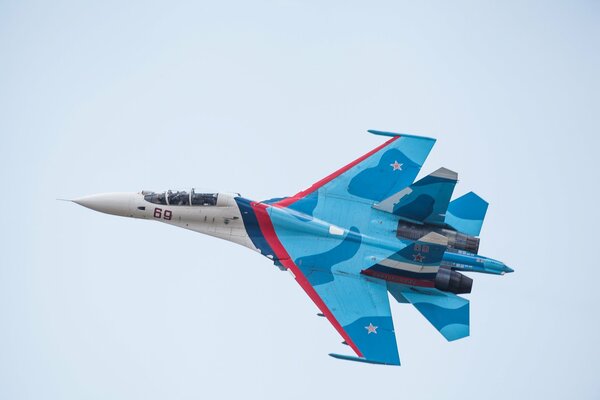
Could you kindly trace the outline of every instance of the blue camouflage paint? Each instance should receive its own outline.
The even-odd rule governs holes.
[[[332,281],[333,277],[331,269],[334,265],[352,258],[358,251],[361,244],[362,238],[357,228],[351,227],[345,238],[335,247],[325,252],[317,254],[296,258],[295,263],[306,275],[310,283],[314,286],[323,284]]]
[[[293,201],[280,204],[267,202],[273,206],[266,208],[276,239],[291,259],[297,281],[309,284],[319,298],[329,310],[324,313],[335,326],[340,326],[352,341],[360,361],[400,365],[388,297],[388,288],[399,301],[412,303],[448,341],[469,335],[469,300],[433,288],[437,272],[447,248],[432,236],[433,243],[397,238],[396,233],[400,216],[410,215],[409,219],[422,221],[424,225],[444,226],[443,221],[456,180],[452,171],[441,169],[413,184],[414,180],[434,143],[433,139],[416,137],[406,135],[390,141],[334,174],[332,179],[324,179],[309,189],[292,197]],[[403,283],[394,284],[377,278],[396,274],[413,280],[430,281],[417,288]],[[376,203],[400,193],[412,183],[409,193],[401,197],[395,209],[393,197],[385,208],[375,208]],[[256,227],[256,218],[247,213],[243,218],[249,232]],[[454,203],[455,218],[473,217],[463,211],[459,201]],[[262,236],[255,232],[250,235],[257,248],[264,247]],[[367,270],[377,271],[385,274],[367,276],[360,273]],[[421,267],[428,267],[425,272],[419,272]],[[357,358],[339,356],[348,359]]]
[[[301,213],[312,217],[314,209],[315,209],[318,203],[318,190],[297,201],[288,207]]]
[[[468,314],[469,307],[468,303],[457,309],[449,309],[441,307],[435,304],[422,302],[414,305],[421,313],[428,316],[427,318],[436,329],[440,330],[447,325],[452,324],[458,324],[469,325],[469,312]]]
[[[287,198],[288,197],[275,197],[277,198],[273,198],[261,201],[262,203],[267,204],[273,204],[283,200]]]
[[[469,323],[470,325],[469,309],[470,309],[468,300],[454,294],[440,291],[436,289],[415,290],[408,287],[401,287],[402,295],[407,300],[414,305],[421,314],[449,341],[457,340],[469,335]]]
[[[402,197],[394,206],[393,213],[407,219],[420,222],[438,225],[444,225],[444,217],[450,201],[456,182],[456,173],[441,167],[440,169],[416,182],[410,186],[411,191]]]
[[[377,165],[364,170],[353,177],[348,186],[348,193],[359,197],[376,201],[380,201],[387,197],[394,189],[396,179],[400,172],[419,170],[420,166],[407,157],[404,153],[397,149],[390,149],[383,154]],[[401,170],[396,170],[391,166],[397,162],[400,166]]]
[[[354,340],[358,347],[362,349],[369,349],[365,352],[365,356],[370,359],[383,361],[387,364],[396,365],[400,365],[400,359],[397,351],[391,351],[385,346],[380,344],[385,343],[396,342],[393,321],[390,317],[385,317],[375,316],[371,317],[367,316],[359,319],[343,327]],[[373,326],[375,332],[369,333],[368,326]]]
[[[446,215],[445,222],[456,230],[470,235],[477,236],[480,234],[483,222],[488,206],[487,202],[473,192],[470,192],[450,202]]]
[[[384,259],[403,249],[408,244],[395,237],[398,219],[395,215],[373,209],[374,198],[381,199],[391,192],[396,192],[412,183],[435,141],[431,139],[407,136],[398,138],[360,162],[305,196],[306,202],[296,201],[287,208],[269,207],[268,211],[277,237],[292,259],[340,324],[352,332],[347,332],[368,361],[399,365],[391,314],[385,281],[366,277],[359,272],[376,264],[371,259]],[[362,318],[374,320],[375,316],[382,319],[376,323],[382,326],[382,334],[368,334]],[[338,227],[344,231],[344,236],[337,236],[330,233],[330,227]],[[403,165],[397,169],[390,165],[396,162]],[[359,178],[355,177],[368,169],[372,169]],[[375,195],[371,196],[366,192],[376,190]],[[376,171],[387,166],[387,170]]]
[[[399,202],[394,208],[393,213],[411,220],[418,221],[423,221],[433,213],[435,200],[430,195],[422,194],[408,202]]]

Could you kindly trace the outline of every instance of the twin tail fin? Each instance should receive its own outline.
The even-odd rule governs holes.
[[[382,201],[374,206],[374,208],[394,214],[407,221],[419,224],[431,224],[441,226],[445,225],[445,215],[448,208],[453,191],[458,179],[458,173],[445,168],[441,168]]]

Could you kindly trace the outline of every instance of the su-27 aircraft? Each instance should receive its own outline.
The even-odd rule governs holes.
[[[457,295],[471,293],[473,280],[458,271],[475,272],[501,275],[514,271],[500,261],[478,255],[480,230],[489,204],[473,192],[451,201],[458,174],[444,167],[413,183],[435,142],[432,138],[378,131],[368,131],[374,134],[392,137],[388,141],[294,196],[254,202],[238,194],[185,192],[181,191],[97,194],[73,200],[77,204],[105,213],[128,217],[155,220],[234,242],[259,252],[281,269],[289,271],[302,288],[338,332],[357,356],[330,354],[334,358],[387,365],[400,365],[388,292],[400,303],[411,303],[449,342],[469,336],[469,300]]]

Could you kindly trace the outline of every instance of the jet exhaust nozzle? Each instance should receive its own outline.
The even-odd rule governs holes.
[[[457,294],[462,294],[471,293],[473,280],[470,278],[458,272],[454,271],[449,268],[440,267],[435,278],[435,287],[440,290],[450,292]]]

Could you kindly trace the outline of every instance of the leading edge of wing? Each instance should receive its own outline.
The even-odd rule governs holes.
[[[275,232],[273,224],[267,212],[267,205],[260,203],[252,203],[251,207],[254,211],[260,231],[274,254],[274,259],[290,271],[296,281],[338,332],[346,342],[355,352],[359,357],[363,357],[362,353],[336,318],[304,274],[302,270],[292,261],[289,255],[277,236]]]
[[[274,254],[274,259],[290,271],[298,283],[342,337],[360,358],[370,361],[393,365],[400,365],[392,318],[385,281],[357,274],[333,273],[329,270],[301,267],[293,261],[277,235],[271,219],[267,211],[268,205],[254,202],[251,206],[255,213],[259,228]]]
[[[362,199],[367,202],[378,202],[412,183],[417,175],[435,142],[435,139],[421,136],[402,134],[395,134],[379,131],[368,131],[379,135],[392,136],[389,140],[310,186],[309,188],[299,192],[293,196],[277,200],[274,204],[280,207],[287,207],[308,196],[322,188],[326,188],[328,192],[338,197],[348,197],[358,199]]]

